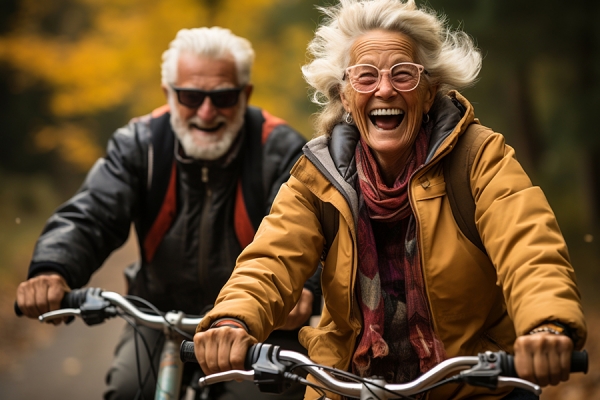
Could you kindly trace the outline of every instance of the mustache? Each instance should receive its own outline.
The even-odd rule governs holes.
[[[213,120],[211,124],[206,123],[203,119],[196,115],[195,115],[185,121],[185,122],[189,128],[190,125],[194,125],[201,129],[210,129],[216,127],[221,124],[227,124],[227,120],[223,115],[219,115]]]

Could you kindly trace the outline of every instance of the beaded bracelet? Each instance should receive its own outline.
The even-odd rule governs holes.
[[[529,334],[533,334],[545,332],[557,335],[559,335],[563,334],[563,333],[552,327],[548,326],[540,326],[530,331]]]
[[[225,326],[242,329],[244,329],[243,325],[238,322],[230,320],[222,320],[212,325],[211,326],[210,328],[224,327]]]

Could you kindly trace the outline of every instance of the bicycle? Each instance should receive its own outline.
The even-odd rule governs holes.
[[[481,353],[476,356],[464,356],[447,359],[412,382],[397,384],[390,384],[379,378],[362,378],[348,372],[313,363],[309,358],[297,352],[284,350],[270,344],[258,343],[249,348],[245,362],[246,371],[235,370],[213,374],[200,378],[198,386],[203,387],[216,383],[233,380],[253,380],[260,390],[269,393],[280,393],[290,382],[299,382],[314,389],[326,399],[325,390],[344,396],[365,400],[408,399],[444,384],[459,382],[465,382],[470,385],[481,386],[492,389],[509,386],[528,390],[540,396],[541,388],[537,385],[517,377],[514,368],[513,357],[502,351]],[[580,372],[587,373],[588,365],[588,356],[586,350],[579,352],[573,352],[571,362],[571,372]],[[180,357],[183,362],[197,362],[194,353],[194,343],[190,341],[183,341],[180,350]],[[319,383],[313,383],[294,373],[297,368],[313,376]],[[451,377],[446,378],[450,373],[459,372]],[[336,375],[346,380],[336,379]]]
[[[45,322],[66,317],[71,321],[76,317],[80,317],[89,326],[100,324],[106,320],[118,316],[126,320],[133,328],[138,329],[136,324],[163,331],[164,342],[161,348],[159,368],[157,372],[151,362],[151,372],[156,381],[155,400],[180,399],[182,384],[183,363],[179,356],[179,349],[182,338],[191,339],[196,328],[202,318],[189,316],[180,311],[160,312],[150,303],[143,299],[133,296],[123,296],[115,292],[105,291],[99,288],[83,288],[67,292],[62,300],[60,309],[43,314],[38,317],[41,322]],[[194,385],[189,385],[185,393],[185,399],[194,399],[197,394],[198,387]],[[141,334],[142,342],[151,361],[155,354]],[[140,389],[144,386],[149,374],[142,380],[140,371],[138,371]],[[23,315],[15,301],[14,310],[18,316]],[[143,304],[138,307],[133,303]]]

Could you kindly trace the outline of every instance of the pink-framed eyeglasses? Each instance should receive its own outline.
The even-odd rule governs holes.
[[[343,80],[347,77],[353,89],[360,93],[369,93],[375,91],[379,85],[384,74],[388,74],[392,87],[399,91],[404,92],[412,91],[418,86],[422,73],[427,73],[423,65],[407,62],[403,62],[394,65],[388,70],[380,70],[375,66],[368,64],[358,64],[346,68]]]

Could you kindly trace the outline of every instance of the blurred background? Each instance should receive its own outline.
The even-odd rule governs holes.
[[[88,337],[93,329],[106,329],[112,337],[121,328],[82,328],[41,326],[34,321],[15,319],[12,309],[16,287],[25,277],[34,243],[51,211],[75,192],[95,159],[102,156],[109,135],[133,117],[144,114],[165,103],[160,86],[160,57],[179,29],[215,25],[226,27],[252,41],[257,55],[253,76],[255,88],[251,102],[285,119],[310,139],[311,135],[311,114],[317,110],[308,99],[307,87],[299,69],[306,61],[306,47],[321,17],[315,7],[334,2],[297,0],[1,0],[0,5],[0,208],[0,398],[25,398],[24,389],[39,386],[52,399],[53,385],[66,385],[55,378],[42,385],[38,381],[51,372],[72,377],[72,385],[83,386],[82,362],[99,362],[97,356],[57,354],[44,355],[57,364],[48,364],[40,353],[59,347],[55,341],[77,329],[77,337]],[[447,16],[450,23],[473,36],[484,55],[483,69],[477,86],[464,92],[483,124],[503,133],[535,184],[542,187],[555,211],[567,241],[576,271],[590,328],[587,348],[591,356],[590,373],[573,377],[570,383],[545,390],[543,399],[579,399],[600,398],[599,342],[600,313],[594,308],[600,299],[600,133],[594,121],[600,101],[600,3],[592,0],[551,1],[531,0],[430,0],[424,3]],[[122,270],[136,255],[133,241],[112,258],[114,264],[99,282],[114,291],[122,287]],[[99,348],[109,361],[113,345],[99,346],[90,343],[77,346]],[[92,374],[101,386],[106,367]],[[74,394],[63,394],[61,398],[80,398]],[[34,371],[32,365],[46,367]]]

